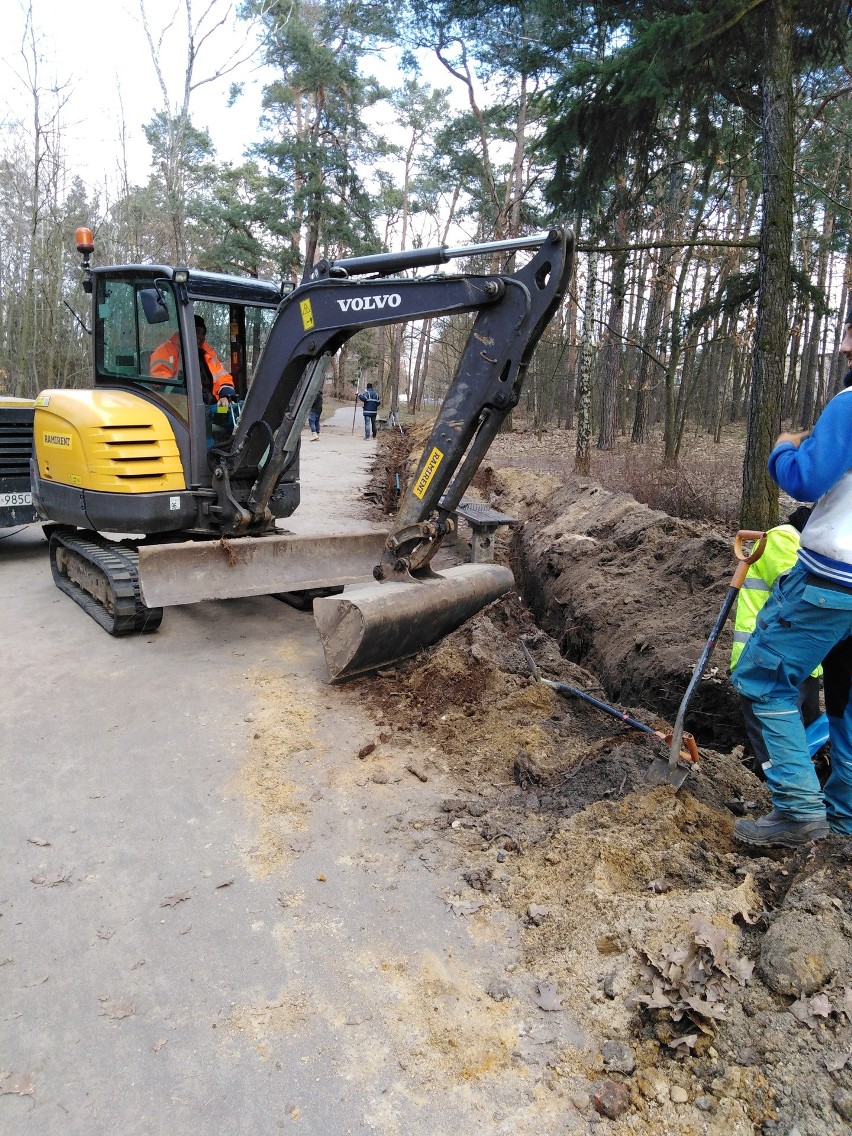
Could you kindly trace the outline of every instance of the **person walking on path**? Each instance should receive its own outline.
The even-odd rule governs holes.
[[[365,391],[357,393],[357,398],[363,405],[365,440],[377,436],[377,430],[376,421],[378,408],[381,402],[380,396],[371,383],[367,382]]]
[[[321,417],[323,405],[323,397],[322,390],[319,390],[313,402],[308,416],[311,435],[311,441],[319,440]]]
[[[817,502],[801,536],[801,545],[796,563],[771,594],[730,678],[740,697],[749,738],[764,770],[774,808],[758,820],[737,820],[733,837],[747,845],[796,847],[833,834],[852,836],[852,670],[848,640],[852,634],[852,309],[846,319],[840,349],[851,366],[844,379],[844,388],[830,400],[810,432],[780,434],[768,460],[769,473],[781,489],[797,500]],[[831,745],[831,772],[822,789],[809,755],[804,726],[798,707],[799,686],[824,659],[827,712]]]

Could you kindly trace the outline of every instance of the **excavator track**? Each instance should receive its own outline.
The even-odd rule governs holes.
[[[164,609],[145,607],[140,595],[137,551],[95,535],[82,538],[72,529],[57,529],[50,537],[50,562],[55,584],[73,599],[102,627],[114,637],[154,632],[160,626]]]

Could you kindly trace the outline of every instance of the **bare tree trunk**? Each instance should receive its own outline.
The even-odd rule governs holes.
[[[592,425],[591,418],[592,401],[591,396],[591,374],[592,370],[594,314],[598,259],[597,254],[593,252],[588,256],[588,272],[583,321],[583,332],[579,354],[577,378],[577,432],[574,471],[581,475],[588,476],[590,472],[590,449]]]
[[[791,258],[794,141],[793,120],[793,0],[774,0],[767,13],[764,37],[765,60],[763,79],[763,209],[759,265],[760,288],[752,369],[740,520],[744,528],[766,530],[778,522],[778,492],[767,471],[768,455],[780,430],[780,409],[786,341],[786,326],[790,281],[789,267]]]

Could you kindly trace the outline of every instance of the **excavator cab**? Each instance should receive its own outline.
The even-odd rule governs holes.
[[[90,267],[87,280],[93,297],[92,363],[93,389],[43,392],[37,399],[33,481],[37,504],[52,521],[98,531],[157,533],[175,531],[209,533],[208,509],[213,479],[209,450],[229,439],[236,425],[235,407],[218,408],[205,397],[200,355],[196,342],[195,317],[200,316],[206,326],[205,339],[231,377],[239,400],[245,398],[284,293],[270,282],[163,266]],[[288,516],[298,505],[298,454],[281,477],[283,487],[272,502],[273,515]]]

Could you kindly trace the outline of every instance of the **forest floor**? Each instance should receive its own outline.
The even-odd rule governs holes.
[[[731,531],[648,508],[630,495],[573,475],[573,434],[501,435],[476,477],[474,495],[525,523],[498,541],[498,557],[514,568],[519,591],[493,605],[426,654],[350,687],[377,719],[374,744],[362,754],[366,775],[437,777],[453,788],[434,815],[397,818],[425,857],[458,873],[458,888],[446,901],[476,941],[493,941],[513,919],[520,949],[486,994],[506,1012],[496,1040],[486,1010],[462,1038],[447,1018],[447,1046],[456,1046],[467,1078],[499,1077],[501,1070],[526,1069],[532,1079],[530,1132],[611,1132],[615,1134],[842,1136],[852,1121],[852,859],[849,842],[837,837],[796,852],[748,853],[732,841],[733,819],[766,811],[769,797],[743,754],[744,733],[727,675],[728,629],[696,691],[687,725],[697,737],[702,762],[681,789],[648,783],[649,766],[666,747],[593,708],[533,680],[520,645],[525,642],[542,675],[618,704],[657,730],[670,724],[733,574]],[[422,441],[420,428],[407,437],[384,435],[377,461],[374,496],[381,501]],[[714,457],[730,475],[708,490],[732,500],[743,453],[733,441]]]

